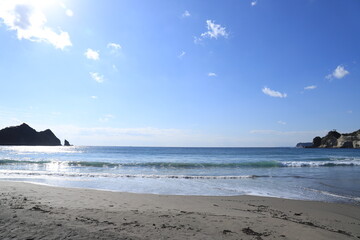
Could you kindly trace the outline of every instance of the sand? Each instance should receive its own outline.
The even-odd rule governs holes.
[[[0,181],[0,239],[134,239],[285,239],[360,239],[360,207],[352,205],[307,201],[291,200],[250,196],[234,196],[230,197],[214,196],[177,196],[125,193],[84,189],[52,187],[27,183]]]

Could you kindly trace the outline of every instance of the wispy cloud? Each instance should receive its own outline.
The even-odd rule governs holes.
[[[121,49],[122,48],[120,44],[114,43],[108,43],[107,46],[109,48],[116,51]]]
[[[282,125],[286,125],[287,123],[283,121],[279,120],[277,123]]]
[[[53,131],[60,137],[63,136],[71,140],[72,143],[77,143],[88,145],[119,145],[156,146],[177,146],[182,145],[186,146],[189,140],[203,143],[203,141],[199,140],[199,136],[187,133],[182,130],[174,129],[162,129],[150,127],[130,128],[122,128],[100,127],[87,128],[70,125],[59,125],[57,126],[50,126]],[[104,124],[106,123],[105,116],[98,120]],[[105,123],[101,121],[105,119]]]
[[[319,136],[324,135],[328,132],[327,130],[313,131],[286,131],[268,130],[251,130],[250,133],[253,134],[273,135],[302,135]]]
[[[331,80],[335,78],[337,79],[341,79],[343,78],[350,73],[348,70],[346,70],[344,66],[340,65],[338,66],[337,66],[335,70],[330,74],[326,76],[326,80],[327,79]]]
[[[217,75],[217,74],[213,72],[209,72],[208,75],[210,77],[216,77]]]
[[[213,38],[217,39],[219,37],[223,37],[227,38],[228,37],[228,33],[226,32],[226,28],[221,26],[220,24],[215,24],[215,21],[209,20],[206,21],[207,27],[207,31],[201,34],[201,37],[206,38]]]
[[[215,21],[209,20],[208,21],[207,19],[206,24],[207,31],[201,34],[200,37],[195,36],[194,39],[194,43],[196,44],[200,44],[206,38],[213,38],[218,39],[216,38],[222,37],[227,38],[229,34],[228,33],[226,30],[227,29],[219,24],[216,24]]]
[[[72,17],[74,14],[72,10],[68,9],[67,8],[65,12],[67,16]]]
[[[266,130],[251,130],[250,133],[253,137],[255,140],[256,138],[258,143],[262,141],[266,142],[266,146],[294,146],[299,142],[310,142],[316,136],[325,136],[328,131],[329,130],[302,131],[304,130],[299,131],[295,130],[296,131],[284,131],[270,130],[264,129]],[[253,139],[250,136],[249,139]]]
[[[317,86],[315,85],[312,85],[304,87],[305,90],[313,90],[317,88]]]
[[[257,0],[255,0],[251,2],[251,6],[253,6],[257,5]]]
[[[60,2],[59,4],[64,10],[65,8],[65,14],[70,17],[72,17],[74,14],[72,10],[66,7],[66,5],[62,2]]]
[[[37,127],[40,129],[51,128],[59,138],[65,138],[71,140],[72,143],[84,145],[123,146],[199,146],[235,146],[250,146],[255,143],[248,139],[244,140],[241,138],[226,137],[199,133],[198,131],[170,128],[163,129],[163,128],[146,127],[130,128],[95,127],[80,127],[72,125],[53,125],[53,126],[46,124],[47,125]],[[100,122],[105,125],[107,122]]]
[[[114,118],[115,117],[111,114],[107,114],[107,115],[102,116],[104,117],[99,118],[99,121],[102,122],[107,122]]]
[[[187,52],[183,51],[178,55],[178,58],[182,59],[185,55],[186,53]]]
[[[182,15],[183,18],[190,17],[191,15],[189,11],[187,9]]]
[[[354,112],[352,110],[348,110],[347,112],[348,114],[352,114]]]
[[[194,37],[194,43],[197,44],[201,44],[203,40],[203,38],[195,36]]]
[[[88,59],[95,60],[99,60],[100,55],[99,52],[100,51],[96,51],[92,49],[88,48],[85,52],[84,54]]]
[[[98,97],[96,96],[91,96],[92,99],[98,99]]]
[[[103,78],[105,77],[96,72],[91,72],[89,73],[90,75],[95,81],[99,83],[103,83],[105,79]]]
[[[262,90],[263,93],[269,96],[273,97],[286,98],[287,96],[287,94],[286,93],[282,93],[271,89],[266,87],[265,86]]]
[[[9,1],[0,1],[0,18],[5,26],[12,31],[16,31],[18,39],[25,39],[36,42],[46,42],[52,44],[55,48],[64,50],[63,49],[72,45],[69,34],[61,30],[56,32],[51,28],[46,25],[47,19],[43,11],[42,4],[44,3],[41,1],[30,1],[13,0]]]

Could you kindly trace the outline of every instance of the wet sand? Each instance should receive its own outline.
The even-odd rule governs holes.
[[[0,181],[0,239],[153,239],[292,239],[360,239],[360,206],[330,203],[249,196],[179,196],[139,194],[81,189],[53,187],[17,182]]]

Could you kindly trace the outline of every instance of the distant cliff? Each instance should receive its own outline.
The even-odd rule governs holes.
[[[322,137],[322,138],[318,136],[314,138],[311,146],[304,146],[307,148],[356,148],[360,148],[360,129],[356,131],[351,133],[345,133],[343,134],[339,133],[335,130],[329,132],[326,136]]]
[[[314,146],[313,145],[313,143],[311,142],[302,142],[300,143],[299,143],[295,146],[298,148],[306,148]]]
[[[0,145],[21,145],[44,146],[61,146],[60,140],[56,137],[52,131],[48,129],[44,131],[38,132],[26,124],[24,123],[19,126],[9,127],[0,130]]]

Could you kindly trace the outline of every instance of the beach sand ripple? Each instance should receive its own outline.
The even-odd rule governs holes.
[[[215,197],[203,196],[177,196],[123,193],[115,192],[42,186],[26,183],[0,181],[0,239],[153,239],[304,239],[360,239],[360,206],[340,204],[248,196]]]

